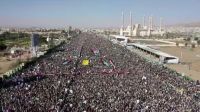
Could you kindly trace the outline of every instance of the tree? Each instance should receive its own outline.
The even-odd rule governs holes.
[[[184,45],[185,45],[186,48],[188,45],[187,41]]]
[[[188,37],[187,39],[186,37],[186,41],[189,41],[187,42],[191,41],[191,38]]]
[[[179,46],[179,42],[176,42],[176,46],[178,47]]]
[[[41,37],[39,39],[40,44],[47,44],[48,43],[46,39],[47,38]]]
[[[200,40],[198,40],[197,43],[198,47],[200,44]]]
[[[193,42],[191,46],[193,50],[194,47],[195,49],[195,44]]]
[[[62,30],[61,33],[64,34],[67,32],[64,30]]]
[[[4,43],[0,43],[0,51],[5,50],[7,47]]]
[[[200,39],[197,37],[195,37],[194,40],[197,41]]]

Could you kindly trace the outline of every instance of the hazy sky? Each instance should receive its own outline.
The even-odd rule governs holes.
[[[163,17],[166,24],[170,24],[186,22],[193,22],[200,21],[200,0],[0,0],[0,26],[13,26],[28,27],[32,26],[47,27],[62,27],[70,25],[77,27],[121,27],[121,12],[124,11],[124,15],[126,19],[126,24],[128,24],[129,12],[132,11],[133,15],[133,22],[141,22],[144,15],[147,16],[152,15],[158,22],[159,17]]]

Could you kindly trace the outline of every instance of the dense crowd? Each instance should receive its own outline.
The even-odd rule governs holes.
[[[121,112],[125,111],[136,112],[182,112],[196,112],[200,111],[200,87],[199,82],[186,80],[175,72],[161,65],[149,62],[128,50],[124,47],[114,44],[104,38],[98,37],[94,34],[87,34],[83,33],[69,42],[57,48],[27,68],[15,74],[12,78],[4,80],[3,84],[4,86],[0,92],[0,110],[7,112],[44,112],[48,111],[53,112],[97,112],[95,111],[104,112],[116,111]],[[83,60],[89,60],[89,65],[82,65]]]

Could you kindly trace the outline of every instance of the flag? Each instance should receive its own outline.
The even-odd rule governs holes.
[[[82,62],[82,65],[86,66],[89,65],[89,60],[88,59],[84,59]]]

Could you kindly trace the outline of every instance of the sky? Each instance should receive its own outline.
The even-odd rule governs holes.
[[[200,22],[200,0],[0,0],[0,26],[19,27],[64,27],[68,26],[79,27],[120,27],[122,23],[121,16],[122,10],[124,13],[125,25],[129,25],[129,14],[131,10],[133,18],[133,23],[142,23],[143,16],[147,17],[149,16],[153,16],[155,24],[158,24],[159,18],[162,17],[165,24],[168,25],[181,23]]]

